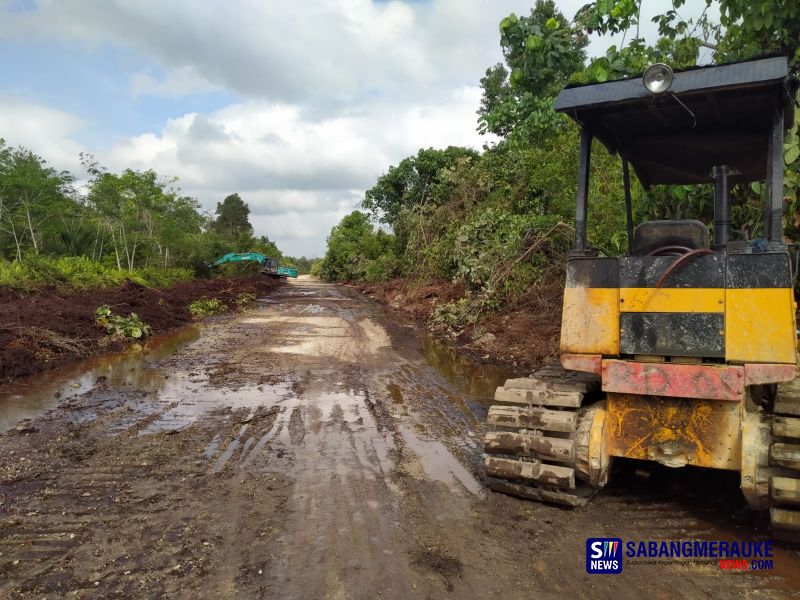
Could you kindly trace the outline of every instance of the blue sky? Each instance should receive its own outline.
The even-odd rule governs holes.
[[[250,205],[255,231],[273,238],[286,253],[321,256],[329,229],[357,205],[364,192],[386,168],[422,147],[456,144],[479,148],[485,140],[476,133],[475,113],[480,97],[478,82],[486,68],[500,60],[497,23],[510,12],[527,13],[534,2],[526,0],[431,0],[402,2],[395,0],[315,0],[312,4],[281,0],[135,0],[0,0],[0,138],[31,148],[57,166],[81,174],[78,153],[88,151],[111,170],[152,168],[165,176],[178,176],[183,191],[197,197],[209,210],[226,194],[237,191]],[[563,0],[558,5],[570,19],[585,0]],[[598,40],[589,50],[602,50],[609,40]],[[653,0],[654,11],[666,0]]]
[[[211,112],[237,101],[237,96],[224,90],[173,97],[162,97],[133,93],[129,74],[149,71],[159,80],[166,75],[164,70],[146,60],[142,55],[127,48],[107,44],[97,47],[83,47],[79,44],[40,40],[0,40],[0,56],[5,57],[0,75],[0,90],[69,112],[91,124],[76,135],[76,140],[88,147],[101,148],[113,140],[160,129],[168,118],[190,112]]]

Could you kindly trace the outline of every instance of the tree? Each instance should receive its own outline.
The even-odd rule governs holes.
[[[11,249],[16,260],[23,260],[26,250],[38,255],[53,247],[64,232],[62,225],[69,209],[74,203],[69,197],[74,178],[66,172],[59,172],[48,166],[44,159],[24,148],[9,148],[4,140],[0,139],[0,245],[0,256]]]
[[[395,254],[400,257],[405,253],[411,230],[422,219],[446,200],[453,190],[446,177],[448,172],[462,162],[468,162],[479,157],[478,153],[468,148],[450,146],[443,150],[430,148],[419,150],[416,156],[407,157],[396,166],[391,166],[366,193],[361,205],[375,220],[389,225],[395,235]]]
[[[284,256],[283,264],[289,266],[293,266],[298,269],[299,274],[306,274],[310,273],[312,265],[320,259],[313,259],[303,256],[299,257],[294,257]]]
[[[113,173],[102,167],[92,155],[80,154],[81,161],[88,174],[88,180],[79,193],[74,187],[75,178],[69,172],[60,172],[49,166],[44,159],[24,148],[13,148],[0,138],[0,259],[11,259],[46,266],[50,257],[84,257],[95,262],[93,270],[115,269],[119,271],[131,271],[143,268],[192,267],[230,251],[258,251],[280,259],[282,255],[276,245],[266,237],[254,238],[248,218],[249,209],[237,194],[233,194],[219,203],[216,218],[201,212],[199,201],[181,194],[174,178],[164,178],[152,170],[138,171],[127,169],[119,173]],[[73,261],[84,265],[88,261]]]
[[[605,56],[594,60],[585,71],[576,77],[581,81],[602,81],[641,73],[652,62],[664,62],[678,68],[696,65],[701,47],[712,49],[714,61],[718,63],[751,58],[768,53],[780,53],[786,55],[795,70],[800,64],[800,6],[795,0],[706,0],[704,12],[693,18],[683,18],[680,12],[686,0],[672,0],[671,8],[651,19],[658,25],[660,38],[652,45],[639,36],[641,0],[598,0],[580,10],[575,20],[589,33],[633,33],[627,46],[619,49],[611,45]],[[796,221],[800,222],[800,142],[796,123],[785,139],[784,156],[785,165],[784,196],[793,201],[792,211]],[[764,187],[754,183],[751,187],[736,186],[733,191],[733,211],[739,218],[739,224],[754,233],[761,227],[759,202]],[[662,207],[668,211],[673,203],[711,208],[707,190],[699,186],[673,186],[653,196],[662,198]],[[716,23],[709,15],[715,8],[721,16]],[[789,223],[790,233],[798,234],[794,225]]]
[[[471,159],[477,157],[479,153],[467,148],[450,146],[443,150],[430,148],[419,150],[416,156],[407,157],[395,166],[391,166],[385,174],[379,177],[375,185],[366,192],[362,205],[375,219],[395,227],[403,210],[430,205],[434,206],[440,203],[447,191],[447,187],[442,185],[443,169],[452,168],[460,159]]]
[[[118,270],[132,270],[138,266],[159,266],[190,265],[199,258],[197,241],[207,220],[199,213],[199,204],[195,199],[179,195],[171,186],[175,179],[163,180],[152,170],[142,171],[126,170],[119,174],[110,173],[101,167],[90,157],[84,157],[84,163],[92,177],[88,187],[87,203],[96,213],[96,240],[93,258],[101,260],[110,253]]]
[[[213,225],[214,229],[223,237],[230,240],[238,240],[252,235],[253,228],[249,220],[250,209],[236,192],[227,196],[222,202],[217,204],[215,213],[217,216]]]
[[[785,54],[791,58],[793,64],[800,63],[800,8],[795,0],[723,0],[719,2],[720,24],[725,28],[716,51],[746,57],[766,53],[776,53]]]
[[[280,261],[284,258],[283,255],[274,242],[269,239],[265,234],[259,238],[252,241],[248,247],[248,251],[253,252],[259,252],[269,257],[274,258]]]
[[[371,264],[385,256],[391,256],[391,250],[393,243],[393,236],[381,230],[375,231],[367,215],[359,211],[355,211],[344,217],[340,223],[332,229],[327,241],[327,251],[321,266],[321,277],[330,280],[352,280],[365,278],[370,270]]]
[[[800,62],[800,9],[794,0],[706,0],[704,11],[692,18],[685,18],[680,14],[686,0],[672,0],[671,7],[651,20],[657,24],[660,37],[654,44],[648,44],[639,34],[642,0],[599,0],[583,7],[575,17],[576,24],[588,33],[624,33],[630,40],[627,47],[610,46],[605,57],[597,58],[588,68],[583,80],[600,81],[641,72],[649,63],[657,61],[666,62],[675,68],[695,65],[700,48],[705,47],[713,50],[713,60],[718,63],[750,58],[770,53],[780,53],[788,56],[793,64]],[[717,23],[709,15],[717,11],[721,17]]]
[[[518,137],[529,142],[551,133],[562,121],[552,109],[553,98],[575,73],[583,69],[588,38],[584,31],[571,25],[557,8],[553,0],[538,0],[528,17],[518,17],[512,13],[500,22],[501,45],[506,65],[498,64],[488,69],[481,83],[483,94],[479,111],[478,130],[482,133],[492,133],[506,138],[516,129],[524,130]]]

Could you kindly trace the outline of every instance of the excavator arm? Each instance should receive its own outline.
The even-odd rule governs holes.
[[[261,253],[255,252],[250,252],[246,253],[228,253],[220,257],[210,264],[211,267],[216,267],[227,263],[244,262],[255,262],[259,264],[261,268],[261,273],[269,276],[276,277],[286,276],[280,273],[277,259],[271,258]]]
[[[266,256],[260,253],[254,252],[248,253],[228,253],[218,258],[214,262],[210,263],[212,267],[232,262],[257,262],[263,266],[267,260]]]

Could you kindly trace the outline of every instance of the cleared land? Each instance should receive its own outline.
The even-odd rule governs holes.
[[[485,492],[481,472],[482,421],[492,387],[508,373],[476,367],[352,290],[303,279],[278,288],[246,313],[222,317],[173,339],[155,340],[146,354],[94,362],[90,374],[57,371],[33,381],[17,381],[7,396],[49,398],[53,409],[0,435],[0,594],[4,597],[104,597],[425,598],[784,597],[800,590],[800,558],[790,550],[779,550],[774,571],[759,574],[721,572],[717,565],[627,565],[620,576],[590,576],[583,570],[587,536],[617,536],[626,539],[764,539],[756,520],[743,509],[735,477],[701,472],[657,470],[645,479],[629,467],[585,509],[570,511]]]

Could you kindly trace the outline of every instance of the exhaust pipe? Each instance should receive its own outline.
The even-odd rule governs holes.
[[[731,232],[730,209],[729,185],[728,178],[730,174],[730,168],[726,165],[718,165],[713,168],[712,173],[715,182],[714,203],[714,231],[712,248],[717,251],[724,250],[730,240]]]

